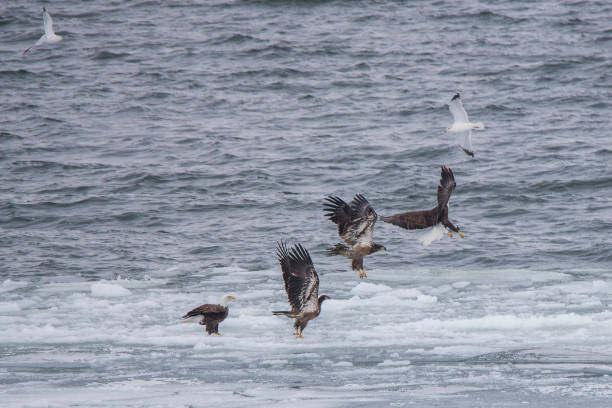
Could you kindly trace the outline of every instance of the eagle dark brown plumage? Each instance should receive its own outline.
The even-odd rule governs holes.
[[[456,232],[462,237],[465,236],[460,231],[458,226],[451,223],[448,218],[448,203],[451,195],[456,185],[452,170],[442,165],[441,172],[441,177],[437,192],[437,206],[429,210],[418,211],[414,211],[396,214],[391,216],[381,217],[382,221],[396,225],[406,229],[422,229],[435,226],[440,223],[449,230]],[[449,237],[453,234],[449,232]]]
[[[194,317],[203,316],[198,324],[204,325],[207,333],[210,334],[220,335],[218,331],[218,325],[227,317],[229,310],[227,303],[231,300],[235,300],[234,296],[226,295],[221,298],[221,304],[205,304],[191,310],[182,317],[183,321]]]
[[[291,307],[291,311],[273,311],[273,315],[284,315],[295,320],[294,325],[296,337],[302,338],[302,332],[310,320],[314,319],[320,314],[321,308],[321,304],[330,297],[323,295],[318,297],[319,279],[313,264],[309,253],[300,244],[296,244],[293,248],[288,249],[285,243],[281,241],[277,246],[277,255],[281,267],[285,290]]]
[[[387,250],[384,246],[377,244],[373,242],[373,230],[378,216],[371,205],[363,195],[357,194],[353,199],[350,205],[338,197],[334,196],[330,196],[326,197],[323,206],[326,216],[333,222],[338,225],[338,234],[348,246],[339,243],[328,249],[329,255],[342,255],[352,260],[351,269],[358,271],[360,278],[368,277],[363,266],[363,257],[381,250]]]

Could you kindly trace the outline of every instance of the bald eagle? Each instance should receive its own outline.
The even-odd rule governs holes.
[[[309,254],[300,244],[296,244],[293,248],[288,249],[285,243],[281,241],[277,246],[277,254],[281,267],[285,290],[287,294],[289,303],[291,307],[291,311],[273,311],[273,315],[284,315],[295,320],[294,324],[295,334],[298,338],[302,338],[302,332],[309,321],[317,317],[320,314],[322,302],[330,298],[326,295],[318,296],[319,283],[319,279]]]
[[[181,318],[185,321],[191,320],[195,317],[202,316],[199,322],[200,325],[205,325],[206,332],[210,335],[211,334],[220,335],[218,331],[218,325],[227,317],[229,309],[227,304],[231,300],[235,300],[235,297],[230,295],[225,295],[220,300],[220,304],[204,304],[190,311]]]
[[[429,210],[407,212],[396,214],[391,216],[381,217],[382,221],[396,225],[406,229],[422,229],[441,224],[447,229],[458,233],[459,237],[464,237],[463,233],[459,231],[459,227],[451,223],[448,218],[448,203],[451,195],[456,185],[452,170],[442,165],[441,170],[441,177],[437,192],[437,206]],[[452,238],[452,232],[448,231],[448,235]]]
[[[373,230],[378,216],[366,198],[359,194],[357,194],[349,205],[337,196],[329,196],[325,198],[324,208],[325,214],[331,221],[338,225],[338,235],[349,245],[348,247],[340,243],[328,249],[328,255],[342,255],[352,260],[352,270],[359,271],[359,278],[366,278],[367,274],[363,266],[363,257],[381,250],[387,250],[384,246],[377,244],[373,242]]]

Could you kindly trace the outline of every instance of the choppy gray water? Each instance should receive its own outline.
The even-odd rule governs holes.
[[[382,2],[220,1],[128,1],[80,3],[61,1],[46,4],[64,41],[22,52],[42,34],[41,3],[9,1],[0,6],[0,396],[6,406],[315,406],[577,406],[610,406],[612,364],[612,133],[612,5],[608,2]],[[366,258],[368,282],[359,282],[346,259],[325,257],[325,247],[338,241],[334,226],[322,216],[322,197],[332,193],[347,199],[362,192],[380,214],[432,207],[442,163],[453,169],[458,185],[451,199],[450,217],[467,235],[420,246],[417,233],[378,223],[374,237],[389,250]],[[303,341],[292,337],[291,321],[269,313],[287,305],[273,247],[280,238],[302,243],[311,253],[321,279],[321,292],[331,296],[320,317],[307,327]],[[229,292],[237,297],[217,339],[203,335],[201,327],[177,323],[184,311]],[[459,90],[471,119],[484,122],[487,130],[473,133],[475,159],[468,158],[443,131],[452,121],[445,102]]]

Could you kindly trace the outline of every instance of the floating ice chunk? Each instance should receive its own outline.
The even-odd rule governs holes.
[[[382,362],[377,364],[377,366],[383,367],[387,367],[400,366],[410,365],[412,363],[408,360],[394,360],[386,359]]]
[[[436,296],[424,295],[425,294],[417,296],[416,302],[420,304],[428,304],[437,303],[437,299],[438,300]]]
[[[452,286],[456,289],[462,289],[470,285],[472,283],[468,281],[460,281],[452,284]]]
[[[416,298],[421,295],[423,294],[420,290],[413,288],[407,288],[405,289],[397,289],[393,292],[393,296],[399,298],[405,299]]]
[[[386,285],[382,284],[377,284],[366,282],[361,282],[351,289],[350,293],[357,296],[362,296],[373,295],[384,292],[390,291],[392,288]]]
[[[278,359],[274,360],[264,360],[260,363],[263,365],[272,365],[276,366],[281,365],[286,365],[290,362],[286,359]]]
[[[106,283],[97,282],[91,285],[91,292],[92,296],[99,297],[121,297],[130,295],[131,291],[119,285]]]
[[[351,367],[353,366],[352,362],[346,361],[341,361],[334,364],[333,365],[333,366],[338,367]]]

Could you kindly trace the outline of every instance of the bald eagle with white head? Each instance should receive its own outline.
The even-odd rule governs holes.
[[[311,258],[307,250],[302,247],[299,243],[289,250],[285,243],[281,241],[277,246],[277,255],[281,267],[285,290],[291,307],[291,311],[273,311],[273,315],[284,315],[290,318],[294,318],[295,335],[299,338],[303,338],[302,333],[309,321],[317,317],[320,314],[322,302],[330,298],[326,295],[318,296],[319,284],[319,279]]]
[[[391,216],[385,216],[381,217],[382,221],[393,224],[406,229],[422,229],[439,225],[443,226],[448,232],[449,237],[452,237],[452,231],[456,232],[462,239],[464,235],[460,230],[458,225],[454,225],[448,218],[448,203],[451,195],[456,185],[452,170],[442,165],[440,183],[437,190],[437,206],[429,210],[413,211],[395,214]]]
[[[213,334],[219,336],[218,327],[219,323],[223,321],[228,315],[229,310],[228,303],[236,299],[233,295],[223,295],[220,300],[220,304],[204,304],[188,312],[182,317],[183,321],[190,321],[197,317],[201,316],[200,325],[204,325],[206,331],[209,335]]]

